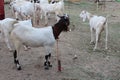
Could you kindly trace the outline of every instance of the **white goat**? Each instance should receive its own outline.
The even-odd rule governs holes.
[[[58,39],[58,37],[62,31],[66,31],[68,30],[69,22],[70,24],[69,19],[70,18],[66,15],[62,16],[60,16],[60,20],[52,27],[53,26],[49,26],[44,28],[40,28],[30,27],[26,25],[21,25],[21,23],[18,23],[13,26],[17,27],[11,32],[11,38],[13,41],[14,47],[15,49],[13,53],[14,55],[14,61],[16,65],[18,70],[21,70],[21,67],[17,58],[17,53],[19,53],[20,48],[22,44],[32,47],[45,47],[45,48],[47,51],[47,55],[45,57],[46,60],[44,64],[45,65],[45,69],[48,69],[51,65],[50,66],[50,61],[47,59],[50,59],[51,53],[51,48],[54,44],[56,39]]]
[[[106,38],[105,41],[106,41],[105,45],[105,49],[107,49],[108,33],[108,29],[107,20],[105,17],[101,16],[92,15],[92,14],[84,10],[80,13],[81,14],[79,16],[83,19],[83,23],[86,19],[86,17],[89,21],[89,22],[91,33],[91,42],[89,43],[93,43],[94,41],[94,39],[93,34],[95,30],[96,34],[96,41],[95,46],[93,50],[95,51],[97,49],[98,41],[100,40],[101,32],[105,29],[106,34]]]
[[[62,0],[57,3],[51,4],[40,4],[41,12],[41,19],[43,14],[45,17],[45,24],[49,23],[48,22],[48,19],[47,14],[51,13],[55,13],[57,22],[59,19],[57,16],[58,15],[63,15],[64,11],[64,1]]]
[[[15,13],[15,18],[18,19],[18,14],[20,16],[22,20],[24,20],[30,18],[30,17],[33,18],[33,16],[36,10],[35,9],[36,6],[34,6],[38,3],[35,3],[35,4],[28,1],[22,0],[16,0],[18,1],[14,1],[10,3],[10,5],[12,9],[13,13]]]
[[[2,35],[5,39],[6,44],[9,50],[11,51],[12,49],[10,44],[10,40],[9,36],[14,27],[13,25],[18,22],[17,21],[16,19],[8,18],[3,19],[5,20],[0,20],[0,28]]]

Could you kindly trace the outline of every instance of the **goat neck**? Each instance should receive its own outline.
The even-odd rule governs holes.
[[[53,32],[53,34],[55,39],[59,39],[59,37],[58,37],[62,31],[62,29],[59,29],[59,26],[54,26],[53,28],[52,26]]]
[[[66,25],[61,25],[58,23],[56,24],[52,27],[53,31],[53,36],[54,34],[55,39],[59,39],[59,36],[62,31],[64,31],[64,26]]]
[[[88,20],[90,20],[91,16],[92,17],[94,16],[92,14],[87,12],[87,14],[86,12]]]

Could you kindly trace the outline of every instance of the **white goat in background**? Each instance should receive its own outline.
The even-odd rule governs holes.
[[[37,3],[32,3],[28,1],[22,0],[17,0],[19,1],[14,1],[10,3],[10,6],[12,10],[12,14],[15,13],[15,18],[18,19],[18,14],[22,20],[25,20],[30,18],[31,16],[31,20],[32,19],[35,13],[37,5],[36,7],[36,4],[39,4]]]
[[[47,51],[47,55],[45,56],[45,60],[46,60],[44,64],[45,65],[45,69],[49,69],[47,68],[51,67],[49,59],[50,59],[51,53],[51,48],[54,44],[56,39],[58,39],[59,36],[62,31],[68,31],[68,27],[70,23],[69,18],[67,15],[63,15],[65,16],[60,16],[59,15],[60,19],[53,27],[51,26],[46,27],[42,28],[29,27],[28,25],[21,25],[22,21],[21,23],[17,23],[13,26],[15,26],[15,28],[11,33],[11,38],[13,42],[14,46],[14,53],[13,51],[14,57],[14,62],[16,65],[18,70],[21,70],[21,67],[17,58],[17,53],[19,53],[20,49],[20,48],[22,44],[25,45],[32,47],[45,47],[46,51]]]
[[[57,15],[63,15],[64,11],[64,0],[62,0],[56,3],[50,4],[40,4],[41,12],[41,20],[43,15],[44,15],[45,19],[45,25],[49,24],[48,23],[48,18],[47,14],[51,13],[55,13],[56,19],[58,22],[59,18]]]
[[[90,28],[91,34],[91,42],[89,43],[93,43],[94,41],[94,36],[93,35],[95,31],[96,33],[96,40],[95,45],[93,50],[95,51],[97,48],[98,43],[100,39],[101,33],[105,28],[106,36],[105,42],[106,41],[105,45],[105,49],[107,49],[108,33],[108,29],[107,20],[105,17],[101,16],[93,15],[90,13],[84,10],[80,13],[79,17],[80,16],[83,20],[83,23],[87,18],[89,21]]]

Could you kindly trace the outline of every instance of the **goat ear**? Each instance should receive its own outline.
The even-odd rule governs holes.
[[[62,16],[58,15],[56,15],[60,18],[62,18]]]
[[[56,15],[60,18],[62,17],[60,15]]]

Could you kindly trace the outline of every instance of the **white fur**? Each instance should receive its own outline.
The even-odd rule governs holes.
[[[10,5],[12,9],[13,12],[11,13],[15,13],[15,18],[18,19],[18,17],[19,19],[18,14],[22,20],[29,19],[31,17],[32,19],[34,15],[36,10],[36,6],[35,5],[39,3],[35,3],[35,4],[28,1],[22,0],[16,0],[18,1],[14,1],[10,3]]]
[[[32,25],[31,20],[19,21],[15,20],[17,19],[8,18],[3,19],[5,20],[0,20],[0,28],[2,35],[5,39],[6,44],[9,50],[12,51],[13,49],[12,48],[12,44],[11,46],[12,42],[11,44],[10,34],[15,27],[14,25],[13,27],[14,24],[19,22],[21,25],[26,25],[30,27],[32,27]],[[24,45],[25,49],[28,49],[25,47]]]
[[[49,23],[48,22],[48,19],[47,14],[50,13],[55,13],[57,22],[59,19],[57,16],[58,15],[63,15],[64,11],[64,1],[62,0],[57,3],[51,4],[40,4],[41,12],[41,19],[43,14],[45,17],[45,24]]]
[[[108,33],[107,19],[105,17],[101,16],[93,15],[90,13],[84,10],[80,13],[80,17],[83,19],[83,23],[87,18],[89,21],[89,22],[91,33],[91,42],[89,43],[93,43],[94,41],[93,33],[96,32],[96,39],[95,46],[93,50],[96,50],[97,48],[98,42],[100,38],[101,32],[105,29],[106,34],[106,38],[105,41],[106,41],[105,45],[105,49],[107,49]]]
[[[55,44],[55,40],[53,35],[52,28],[51,26],[43,28],[37,28],[31,27],[27,25],[23,25],[22,22],[21,20],[21,22],[14,25],[16,28],[12,31],[11,35],[13,42],[15,45],[14,44],[15,50],[16,48],[19,52],[20,45],[24,44],[24,45],[32,47],[37,47],[42,46],[48,49],[51,48],[51,45],[52,47],[54,42]],[[30,23],[31,25],[31,22]]]
[[[8,18],[3,19],[5,20],[0,20],[0,29],[2,34],[5,39],[6,44],[9,50],[13,50],[11,48],[9,35],[10,35],[11,32],[14,28],[13,24],[17,22],[17,20],[16,19]]]

